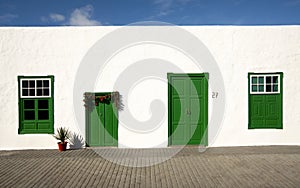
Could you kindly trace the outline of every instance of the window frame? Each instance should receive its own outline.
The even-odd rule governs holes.
[[[21,78],[20,81],[20,98],[51,98],[51,78]],[[27,81],[34,80],[35,82],[35,86],[34,88],[35,92],[35,96],[24,96],[23,93],[23,81],[25,80],[29,80]],[[49,85],[48,87],[49,91],[49,95],[48,96],[46,95],[38,96],[37,93],[37,89],[41,89],[38,87],[37,86],[37,81],[39,80],[47,80],[49,81]],[[44,88],[43,86],[42,88]]]
[[[47,76],[18,76],[18,95],[19,117],[19,123],[18,134],[53,134],[54,132],[54,77],[52,74]],[[35,80],[35,96],[22,96],[22,80]],[[37,92],[36,92],[39,87],[37,87],[37,80],[49,80],[49,87],[48,85],[49,92],[49,96],[37,96]],[[34,111],[34,119],[25,119],[25,111]],[[39,101],[44,100],[48,101],[48,108],[39,108]],[[25,109],[25,101],[30,101],[28,100],[32,100],[34,105],[31,109]],[[48,113],[48,119],[39,119],[41,113],[41,117],[46,114],[41,112],[46,110]]]
[[[250,84],[249,86],[250,94],[279,94],[281,93],[281,89],[280,74],[274,74],[263,73],[259,74],[250,74]],[[268,85],[266,81],[268,80],[265,78],[270,77],[271,75],[271,77],[276,76],[278,77],[277,82],[278,80],[277,86],[278,90],[274,92],[275,91],[266,91],[267,85]],[[254,77],[258,77],[256,78],[263,77],[264,79],[263,85],[264,87],[264,91],[259,91],[259,88],[257,91],[253,91],[252,88],[252,87],[254,84],[252,82],[252,78]],[[271,82],[271,86],[273,86],[273,84],[275,83]],[[258,84],[256,85],[259,85],[259,81]]]

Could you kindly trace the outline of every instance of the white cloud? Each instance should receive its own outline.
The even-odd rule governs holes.
[[[161,10],[165,10],[170,8],[173,2],[173,0],[155,0],[154,3],[155,4],[159,6]]]
[[[5,15],[0,15],[0,23],[6,23],[10,22],[18,17],[18,15],[14,14],[3,14]]]
[[[177,6],[179,6],[181,7],[194,0],[155,0],[154,3],[158,8],[159,13],[155,16],[153,17],[157,17],[166,16],[174,12],[174,8]]]
[[[193,0],[177,0],[178,2],[182,4],[186,4],[192,1]]]
[[[41,17],[41,20],[44,22],[61,22],[65,20],[65,16],[57,13],[53,13],[49,14],[49,15],[45,17],[46,16]]]
[[[71,14],[69,21],[69,25],[78,26],[88,26],[101,25],[101,23],[99,21],[91,19],[93,11],[94,10],[92,5],[86,5],[86,6],[79,8],[75,9]]]
[[[64,16],[60,14],[55,13],[51,13],[49,16],[52,21],[55,22],[60,22],[65,20],[65,16]]]
[[[300,0],[287,0],[289,1],[285,1],[285,5],[288,6],[296,6],[300,5]]]
[[[92,5],[86,5],[86,6],[74,9],[71,13],[69,18],[68,18],[61,14],[57,13],[51,13],[47,16],[45,16],[41,17],[41,20],[46,23],[53,22],[51,23],[55,23],[59,22],[63,25],[82,26],[88,26],[101,25],[101,22],[92,19],[92,16],[94,9]]]
[[[40,18],[42,22],[49,22],[48,18],[44,16],[43,16]]]

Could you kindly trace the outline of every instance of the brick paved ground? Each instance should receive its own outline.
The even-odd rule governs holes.
[[[128,149],[106,148],[71,150],[64,152],[59,152],[56,150],[36,150],[14,151],[0,151],[0,187],[110,187],[222,187],[300,187],[300,146],[271,146],[267,147],[245,147],[223,148],[210,148],[201,153],[197,147],[187,147],[168,160],[165,160],[171,156],[179,148],[151,149]],[[150,164],[162,161],[167,161],[154,165]],[[117,163],[104,159],[109,156],[111,160]],[[131,167],[133,166],[145,166],[143,167]]]

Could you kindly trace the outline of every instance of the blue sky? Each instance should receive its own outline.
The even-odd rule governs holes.
[[[300,24],[300,0],[47,0],[0,0],[0,26],[67,26],[112,25],[125,25],[142,21],[159,21],[166,22],[177,25],[279,25]]]

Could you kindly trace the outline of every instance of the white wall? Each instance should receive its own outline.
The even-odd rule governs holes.
[[[207,47],[218,66],[221,72],[221,77],[224,81],[225,93],[215,87],[209,91],[210,117],[213,109],[219,108],[218,104],[225,100],[225,111],[223,121],[217,125],[209,124],[209,146],[270,145],[300,145],[299,131],[300,114],[298,109],[300,105],[299,96],[300,85],[297,80],[300,60],[300,26],[184,26],[183,29],[197,37]],[[84,110],[82,98],[75,103],[83,108],[74,110],[73,100],[74,92],[73,88],[80,65],[88,59],[89,52],[110,33],[121,28],[104,26],[102,27],[77,27],[11,28],[0,28],[0,80],[0,93],[2,104],[0,110],[0,149],[34,149],[57,148],[56,141],[51,135],[43,134],[32,134],[18,135],[18,100],[17,75],[55,75],[54,87],[55,127],[65,126],[85,137]],[[123,95],[125,108],[119,114],[119,147],[167,147],[168,126],[167,121],[167,87],[166,76],[167,72],[176,72],[180,70],[185,73],[210,72],[210,83],[216,82],[217,76],[195,63],[191,57],[176,47],[165,44],[146,42],[142,42],[123,47],[108,58],[106,62],[98,62],[105,65],[97,71],[97,79],[90,82],[95,83],[93,88],[82,86],[83,91],[107,91],[118,90]],[[248,72],[283,72],[283,130],[270,129],[248,130],[248,87],[247,76]],[[150,70],[149,76],[137,81],[129,90],[126,86],[126,79],[118,80],[122,74],[132,74],[132,78],[139,74],[130,72],[129,67],[138,65],[135,63],[152,64],[172,64],[169,68],[158,66],[154,67],[161,71],[159,76]],[[158,125],[145,129],[128,123],[128,112],[143,125],[143,121],[149,120],[156,111],[151,111],[151,101],[158,99],[162,102],[157,105],[166,109]],[[221,92],[216,100],[211,98],[211,91]],[[103,56],[110,47],[110,43],[98,54]],[[144,27],[135,27],[134,30],[143,31]],[[157,79],[161,74],[165,74],[164,78]],[[138,71],[144,71],[139,66]],[[90,67],[92,73],[94,67]]]

